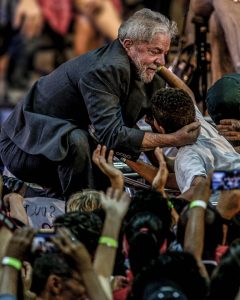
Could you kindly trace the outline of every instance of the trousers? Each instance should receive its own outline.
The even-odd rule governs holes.
[[[109,183],[105,176],[99,171],[97,167],[92,164],[92,155],[95,145],[86,131],[79,129],[75,129],[69,133],[68,140],[69,149],[65,158],[61,161],[52,161],[40,154],[38,155],[32,155],[25,152],[15,145],[13,141],[6,135],[0,140],[0,156],[5,167],[16,177],[26,182],[38,184],[44,188],[49,190],[49,192],[53,197],[61,199],[62,198],[66,199],[73,193],[86,188],[91,188],[104,189]]]

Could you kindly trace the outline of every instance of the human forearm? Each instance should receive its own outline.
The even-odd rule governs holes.
[[[204,265],[202,262],[202,256],[204,244],[204,231],[205,213],[205,209],[197,206],[198,207],[191,208],[190,211],[189,218],[187,224],[185,233],[184,246],[184,251],[191,253],[195,258],[198,264],[201,273],[207,280],[208,278],[208,274]]]
[[[10,213],[11,217],[16,219],[20,221],[26,225],[29,225],[29,223],[25,208],[24,208],[23,204],[16,201],[16,203],[12,203],[12,201],[11,200],[10,207]]]
[[[150,132],[145,132],[143,138],[141,146],[141,151],[146,151],[154,149],[157,147],[177,147],[192,144],[195,142],[199,134],[200,128],[200,123],[197,121],[183,127],[177,131],[173,133],[169,134],[162,134]]]
[[[104,244],[99,244],[96,253],[94,263],[94,268],[97,273],[97,274],[101,275],[105,277],[110,277],[112,274],[115,261],[116,254],[117,248],[113,247],[109,247]],[[119,219],[116,215],[109,213],[107,213],[104,224],[104,227],[102,232],[102,236],[104,237],[108,237],[112,239],[117,241],[118,239],[120,229],[121,225],[121,219]]]
[[[27,225],[29,224],[28,219],[25,208],[24,209],[23,202],[23,197],[20,195],[16,193],[10,193],[4,196],[4,198],[5,204],[6,202],[9,206],[10,215],[11,217],[16,219]]]
[[[85,271],[83,270],[81,270],[81,275],[86,288],[87,292],[88,295],[91,300],[109,300],[109,299],[106,295],[101,285],[97,275],[94,271],[93,269],[89,269]]]
[[[184,250],[193,254],[198,261],[201,260],[203,250],[204,240],[204,225],[205,209],[201,207],[195,207],[191,209],[190,209],[188,222],[187,223],[185,234],[184,245]]]
[[[13,267],[7,266],[3,266],[2,273],[2,277],[0,283],[0,294],[10,294],[16,296],[17,296],[17,286],[18,274],[18,270],[14,269]]]
[[[196,103],[194,94],[193,93],[189,87],[185,84],[183,80],[182,80],[176,75],[165,67],[163,66],[161,66],[158,72],[166,81],[169,85],[170,86],[172,87],[181,89],[187,92],[193,101],[195,103]]]
[[[159,146],[159,147],[163,147],[168,146],[170,147],[175,145],[176,141],[173,135],[169,134],[162,134],[150,132],[145,132],[141,147],[141,150],[144,151],[152,150]]]

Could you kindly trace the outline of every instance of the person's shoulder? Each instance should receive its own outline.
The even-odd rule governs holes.
[[[175,163],[180,163],[184,165],[186,164],[186,162],[194,158],[199,157],[199,151],[197,151],[201,148],[201,144],[200,144],[196,142],[194,144],[188,145],[183,146],[179,148],[176,156]],[[201,149],[200,153],[203,150]]]
[[[98,61],[100,66],[104,68],[110,68],[129,72],[130,70],[130,60],[125,50],[119,40],[118,39],[116,40],[104,47],[99,49],[100,50],[96,52],[96,55],[100,56],[101,60]]]

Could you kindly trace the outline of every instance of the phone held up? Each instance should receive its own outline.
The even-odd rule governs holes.
[[[213,192],[217,191],[226,190],[240,189],[240,170],[234,169],[236,170],[221,171],[223,170],[217,170],[213,172],[211,184],[211,188]]]
[[[31,250],[31,252],[35,254],[46,253],[54,253],[58,252],[58,250],[57,246],[53,243],[52,238],[52,237],[56,236],[56,232],[51,230],[39,230],[35,235],[33,239]]]

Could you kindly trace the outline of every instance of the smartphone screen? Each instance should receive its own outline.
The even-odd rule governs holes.
[[[57,234],[54,232],[40,232],[36,233],[33,239],[31,250],[32,253],[56,253],[57,251],[58,250],[56,245],[52,242],[51,237],[55,236]]]
[[[211,185],[212,191],[229,190],[236,189],[240,189],[240,170],[231,170],[229,171],[216,171],[213,173]]]

